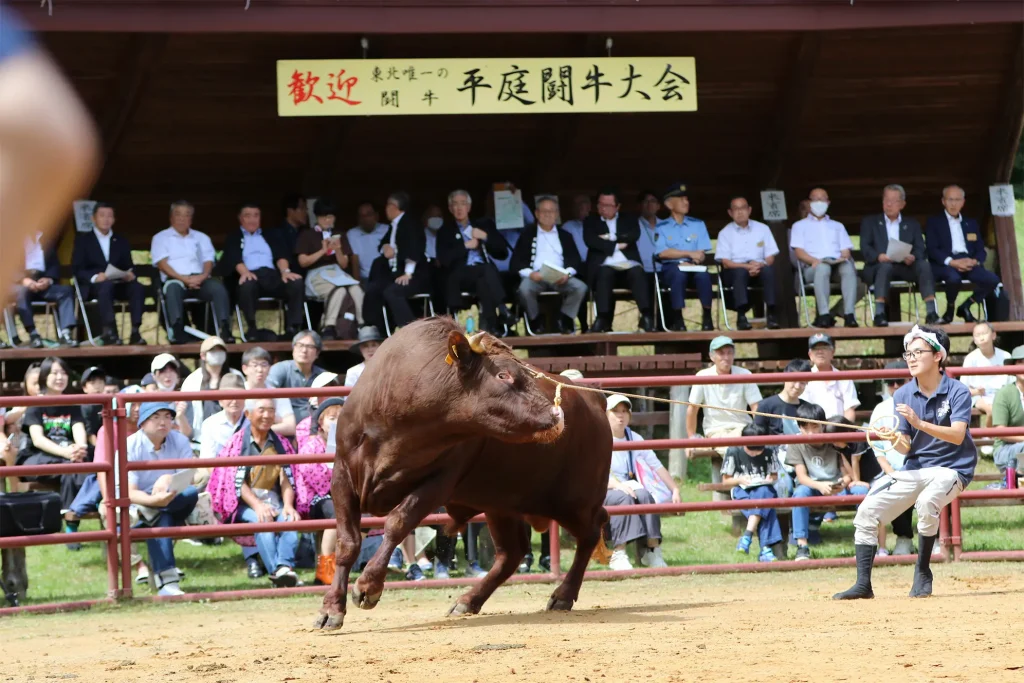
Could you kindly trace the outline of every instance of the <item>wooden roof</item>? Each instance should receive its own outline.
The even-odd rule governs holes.
[[[341,224],[354,224],[354,204],[366,197],[380,204],[390,189],[407,188],[421,204],[442,201],[453,187],[466,187],[480,199],[491,182],[508,178],[526,193],[559,192],[564,198],[610,184],[623,188],[629,206],[636,191],[684,179],[692,189],[692,212],[716,229],[726,222],[729,196],[746,192],[756,206],[758,190],[771,186],[786,190],[791,212],[810,187],[821,183],[831,191],[834,215],[855,230],[861,215],[880,211],[881,186],[900,181],[909,192],[907,212],[921,218],[940,209],[938,198],[942,185],[956,181],[968,190],[968,215],[983,215],[997,165],[1011,154],[995,133],[1019,126],[1021,113],[1006,104],[1020,71],[1022,24],[806,32],[614,34],[614,55],[682,54],[696,56],[700,107],[697,113],[670,114],[383,117],[377,118],[278,118],[273,67],[278,58],[360,57],[359,35],[46,33],[44,39],[83,96],[103,130],[107,162],[92,196],[115,203],[119,228],[144,248],[153,232],[166,227],[169,201],[184,197],[197,205],[196,227],[216,238],[235,227],[238,202],[253,199],[263,204],[266,225],[277,219],[280,195],[293,189],[335,198],[342,208]],[[500,35],[371,36],[370,57],[602,55],[604,35]]]

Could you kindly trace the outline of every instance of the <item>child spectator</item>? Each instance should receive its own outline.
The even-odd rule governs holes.
[[[840,495],[854,481],[849,465],[837,449],[831,444],[793,444],[788,449],[786,463],[794,467],[797,484],[793,498]],[[810,507],[802,506],[793,508],[792,513],[793,534],[797,545],[796,561],[811,559],[808,541],[810,518]],[[818,404],[805,404],[797,409],[797,419],[825,421],[826,417],[824,410]],[[822,425],[800,421],[799,426],[800,434],[822,434]],[[867,493],[865,488],[858,487],[849,492],[857,494]]]
[[[771,499],[777,497],[774,485],[778,476],[778,463],[771,450],[762,445],[729,446],[721,468],[722,482],[733,486],[732,493],[733,500],[750,500]],[[758,562],[773,562],[777,559],[771,547],[783,540],[775,508],[760,509],[745,509],[741,512],[747,519],[747,527],[736,548],[738,552],[749,554],[754,532],[758,534],[760,551]],[[741,433],[743,437],[763,437],[767,434],[764,428],[755,424],[745,426]]]

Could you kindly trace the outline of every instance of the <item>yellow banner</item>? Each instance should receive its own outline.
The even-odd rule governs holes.
[[[613,58],[443,59],[374,60],[279,60],[276,65],[279,116],[338,116],[454,114],[497,114],[697,111],[697,88],[694,57],[617,57]]]

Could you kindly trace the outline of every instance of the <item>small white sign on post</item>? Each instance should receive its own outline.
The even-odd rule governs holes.
[[[764,190],[760,192],[761,198],[763,218],[765,222],[775,222],[784,221],[788,219],[784,192],[779,190]]]
[[[1012,185],[1008,184],[991,185],[989,189],[990,195],[991,208],[993,216],[1009,217],[1013,217],[1015,213],[1015,199]]]
[[[73,210],[76,227],[77,232],[89,232],[93,230],[94,226],[92,219],[95,206],[97,202],[93,200],[75,200],[73,203]]]

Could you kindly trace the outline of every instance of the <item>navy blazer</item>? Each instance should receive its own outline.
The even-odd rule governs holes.
[[[636,243],[642,235],[638,215],[624,212],[620,212],[616,222],[616,237],[613,241],[604,239],[599,236],[608,233],[608,227],[599,215],[588,216],[583,222],[584,241],[588,248],[587,266],[588,270],[588,276],[592,277],[603,262],[615,252],[616,244],[624,243],[628,246],[622,251],[626,259],[642,264],[642,260]]]
[[[239,226],[228,235],[225,239],[221,260],[215,267],[215,272],[225,279],[235,276],[237,282],[238,274],[235,267],[243,261],[243,229]],[[288,254],[281,252],[282,245],[279,240],[274,239],[273,235],[268,234],[267,229],[262,229],[261,234],[271,250],[273,264],[273,268],[277,269],[277,262],[282,259],[290,260]]]
[[[74,244],[72,260],[72,271],[80,286],[87,287],[93,276],[105,271],[108,264],[125,271],[132,270],[134,266],[128,239],[114,232],[111,237],[110,244],[110,256],[109,261],[104,255],[94,231],[77,233]]]
[[[952,248],[952,240],[948,221],[944,212],[939,215],[929,217],[926,222],[926,236],[928,256],[930,261],[935,265],[944,265],[945,258],[955,258]],[[962,220],[961,226],[969,257],[977,260],[980,264],[984,264],[986,256],[986,251],[980,229],[976,220],[961,215]]]
[[[886,220],[884,214],[877,214],[863,218],[860,228],[862,255],[866,266],[877,265],[879,255],[884,254],[887,250],[889,240],[886,227]],[[913,245],[912,253],[916,261],[923,261],[926,257],[926,253],[923,235],[920,225],[916,219],[901,215],[899,234],[899,240]]]
[[[437,257],[442,266],[446,268],[452,268],[466,263],[468,255],[462,235],[454,219],[450,217],[440,229],[437,236]],[[484,261],[503,260],[509,256],[509,245],[492,220],[487,218],[469,219],[471,227],[480,229],[487,233],[488,237],[484,242]]]
[[[426,247],[426,240],[425,231],[421,223],[408,212],[405,212],[399,220],[396,229],[396,265],[393,273],[404,273],[406,260],[420,264],[426,261],[425,251]],[[388,228],[378,245],[378,251],[390,243],[392,228],[389,221]]]
[[[533,260],[535,255],[535,244],[538,228],[535,224],[524,229],[515,247],[510,264],[509,271],[517,273],[524,268],[532,269]],[[557,234],[562,247],[563,268],[573,268],[577,271],[575,276],[581,278],[585,276],[581,271],[582,265],[581,258],[573,236],[560,227],[556,226]]]

